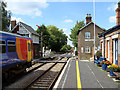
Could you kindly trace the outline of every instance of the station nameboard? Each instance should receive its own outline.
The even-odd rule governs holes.
[[[94,41],[94,39],[85,39],[85,41]]]

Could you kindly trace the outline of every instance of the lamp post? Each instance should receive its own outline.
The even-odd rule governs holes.
[[[42,38],[43,32],[42,31],[42,27],[41,27],[37,25],[36,25],[41,31],[41,33],[40,38],[41,36],[40,45],[41,51],[40,54],[42,58],[43,56],[43,52],[42,54],[43,50],[42,43]]]
[[[94,18],[94,56],[96,52],[95,47],[95,0],[93,0],[93,6]]]

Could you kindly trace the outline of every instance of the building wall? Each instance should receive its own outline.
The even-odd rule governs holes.
[[[107,40],[109,40],[109,60],[112,64],[113,62],[113,41],[114,39],[118,39],[118,66],[120,66],[120,34],[116,34],[120,32],[120,30],[116,30],[118,31],[115,31],[105,36],[105,57],[106,59],[108,54],[107,51],[108,53],[107,49],[108,50],[107,44]],[[101,41],[100,39],[100,45],[102,41],[103,36],[101,39],[100,37]],[[102,48],[103,49],[104,51],[104,48]]]
[[[79,32],[78,37],[78,59],[83,60],[87,60],[91,58],[92,56],[93,58],[94,52],[94,40],[93,42],[94,36],[94,25],[92,22],[90,25],[85,27],[82,31]],[[99,46],[99,42],[98,33],[102,33],[103,31],[103,30],[96,26],[96,31],[95,36],[96,40],[95,41],[95,46],[98,47]],[[90,32],[90,39],[89,40],[91,39],[93,41],[85,41],[86,40],[85,36],[85,32]],[[90,53],[85,53],[85,47],[88,47],[86,46],[90,47]],[[83,46],[83,52],[82,54],[81,49]]]
[[[31,34],[31,37],[33,41],[33,43],[39,44],[39,36],[37,36],[33,34]]]
[[[33,44],[33,58],[36,59],[40,57],[40,52],[39,51],[40,49],[39,44]]]
[[[120,32],[118,35],[118,65],[120,68]]]

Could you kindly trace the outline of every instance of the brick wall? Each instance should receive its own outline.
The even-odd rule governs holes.
[[[94,46],[93,41],[85,41],[86,37],[85,39],[85,32],[90,32],[90,39],[94,39],[94,24],[93,23],[91,24],[90,25],[85,27],[84,29],[79,32],[78,37],[78,59],[81,60],[87,60],[91,58],[92,56],[93,58],[94,50]],[[95,37],[96,39],[95,43],[96,41],[95,46],[98,47],[99,46],[99,42],[98,33],[102,33],[104,31],[102,29],[96,26],[96,30]],[[90,47],[90,51],[91,49],[90,53],[85,53],[85,47]],[[83,53],[81,53],[81,47],[83,47]]]
[[[105,42],[105,58],[108,58],[108,44],[106,39]]]
[[[110,37],[109,42],[109,58],[111,63],[113,63],[113,48],[112,41],[112,37]]]
[[[35,59],[40,58],[40,52],[39,54],[40,47],[39,49],[39,44],[33,44],[33,58]]]
[[[81,52],[80,41],[81,41],[80,38],[80,33],[79,31],[78,38],[78,59],[80,59],[80,50]]]

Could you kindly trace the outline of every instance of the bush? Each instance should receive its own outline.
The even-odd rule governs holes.
[[[101,51],[97,51],[95,55],[97,58],[98,59],[102,56],[102,52]]]
[[[71,46],[69,45],[65,45],[61,48],[61,52],[66,52],[71,49]]]

